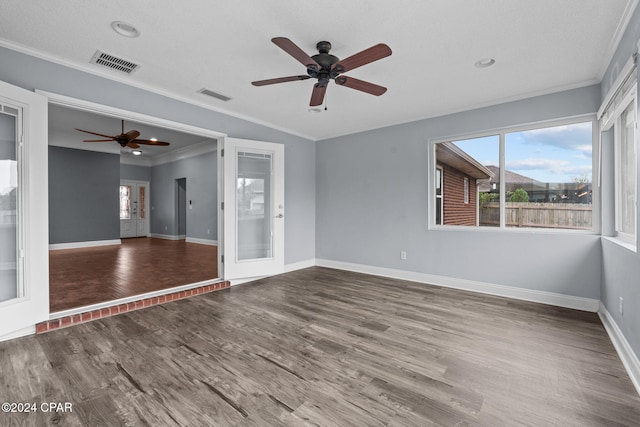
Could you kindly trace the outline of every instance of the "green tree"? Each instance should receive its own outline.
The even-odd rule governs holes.
[[[517,188],[511,195],[509,199],[509,202],[529,202],[529,198],[528,194],[524,189],[520,188]]]
[[[499,194],[495,193],[481,192],[479,194],[479,198],[480,206],[482,206],[487,203],[495,201],[499,198]]]

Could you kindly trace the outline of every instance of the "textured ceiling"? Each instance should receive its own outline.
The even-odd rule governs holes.
[[[322,139],[540,94],[599,83],[636,0],[400,0],[396,1],[366,0],[337,1],[263,0],[224,1],[196,0],[182,3],[166,0],[111,0],[105,3],[82,0],[3,0],[0,4],[0,44],[146,88],[313,139]],[[310,55],[314,55],[316,42],[328,39],[333,45],[332,53],[342,59],[382,41],[392,48],[392,56],[351,71],[347,75],[388,87],[387,94],[376,97],[331,83],[327,91],[327,111],[312,113],[307,110],[314,80],[298,81],[262,87],[251,86],[250,81],[305,73],[302,65],[269,41],[276,36],[288,37]],[[140,69],[128,76],[88,63],[97,49],[139,63]],[[139,38],[127,38],[115,33],[109,24],[117,20],[129,22],[141,31]],[[203,87],[233,98],[226,103],[197,93]],[[483,58],[496,58],[495,66],[483,69],[474,68],[474,63]]]

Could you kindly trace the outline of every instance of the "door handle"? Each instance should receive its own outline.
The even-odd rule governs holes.
[[[276,214],[275,218],[282,218],[285,216],[281,213],[277,215]]]

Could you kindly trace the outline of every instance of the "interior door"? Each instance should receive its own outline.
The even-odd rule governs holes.
[[[120,238],[145,237],[149,235],[149,220],[148,216],[149,196],[149,182],[125,181],[121,181],[119,197],[120,197]]]
[[[33,325],[49,318],[48,265],[48,211],[47,114],[47,98],[0,81],[0,340],[33,332]]]
[[[222,253],[224,257],[222,277],[226,280],[264,276],[278,274],[284,272],[284,146],[279,144],[230,138],[226,138],[222,143],[223,150],[219,150],[222,157],[224,179],[223,190],[223,211],[224,219]]]

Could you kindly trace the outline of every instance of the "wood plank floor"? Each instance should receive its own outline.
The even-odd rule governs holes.
[[[50,311],[54,313],[60,311],[104,302],[217,278],[217,247],[213,246],[154,238],[138,238],[136,239],[123,239],[121,245],[115,245],[89,248],[56,250],[50,251]]]
[[[73,413],[0,414],[0,425],[165,426],[175,425],[220,426],[638,426],[640,422],[640,401],[596,314],[371,276],[316,267],[49,333],[0,343],[1,397],[8,402],[71,402]]]

